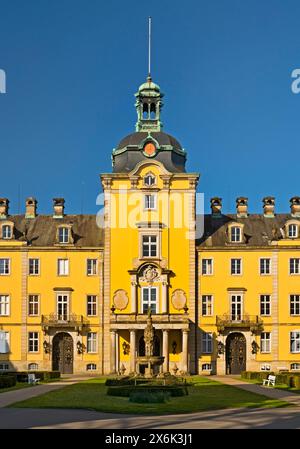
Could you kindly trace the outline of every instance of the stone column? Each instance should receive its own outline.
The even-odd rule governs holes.
[[[188,340],[189,330],[187,329],[183,329],[182,332],[182,371],[187,372],[188,372]]]
[[[135,373],[136,371],[136,330],[130,330],[130,371],[131,373]]]
[[[165,314],[168,313],[167,295],[167,280],[165,279],[163,279],[162,284],[162,308],[161,313]]]
[[[163,332],[163,354],[164,358],[163,367],[163,372],[168,372],[169,370],[169,331],[168,329],[164,329]]]
[[[111,373],[116,373],[116,343],[117,331],[115,330],[111,330],[110,333],[110,338],[111,342],[110,351],[111,365],[110,369]]]
[[[131,279],[131,313],[137,313],[137,306],[136,289],[136,281],[134,276],[132,276]]]

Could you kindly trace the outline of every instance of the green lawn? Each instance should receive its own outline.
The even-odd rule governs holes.
[[[16,385],[12,387],[2,388],[0,390],[0,394],[2,393],[11,391],[25,388],[30,387],[32,387],[32,385],[30,385],[27,383],[22,382],[17,382],[17,384]]]
[[[71,408],[86,409],[106,412],[136,414],[163,414],[186,413],[226,408],[247,407],[278,407],[289,406],[286,402],[271,399],[264,396],[255,394],[230,386],[222,384],[204,377],[196,376],[191,378],[193,386],[189,387],[189,395],[183,397],[171,398],[169,402],[162,404],[137,404],[129,402],[128,398],[108,396],[106,394],[107,387],[104,385],[105,379],[101,378],[88,380],[74,385],[67,386],[61,389],[24,401],[13,404],[9,407],[50,408]]]

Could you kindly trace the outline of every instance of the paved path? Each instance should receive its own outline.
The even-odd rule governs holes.
[[[112,414],[83,410],[41,409],[0,409],[0,429],[44,428],[53,429],[104,429],[108,430],[117,429],[178,429],[182,430],[189,429],[300,429],[300,417],[299,408],[295,407],[286,408],[260,409],[228,409],[189,414],[157,416],[140,416]]]
[[[224,384],[239,388],[254,393],[263,395],[268,397],[274,399],[282,400],[290,403],[294,405],[300,406],[300,394],[298,394],[281,390],[271,387],[264,387],[259,385],[246,382],[242,380],[238,377],[222,376],[209,376],[210,379],[218,381]]]
[[[72,376],[64,379],[60,381],[48,383],[49,384],[34,385],[30,387],[20,389],[7,392],[0,393],[0,409],[14,403],[21,401],[44,394],[64,387],[68,385],[71,385],[90,378],[86,376]]]

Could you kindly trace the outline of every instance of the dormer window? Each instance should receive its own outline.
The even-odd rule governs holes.
[[[144,185],[150,187],[155,185],[156,184],[156,180],[155,176],[151,173],[148,173],[144,178]]]
[[[70,232],[69,228],[63,227],[61,227],[60,226],[58,235],[59,239],[59,243],[69,243],[69,232]]]
[[[236,226],[232,226],[230,229],[230,241],[234,243],[237,243],[242,241],[242,232],[241,227]]]
[[[298,225],[294,224],[290,224],[288,227],[288,237],[291,238],[297,238],[298,236]]]
[[[3,225],[2,228],[2,239],[11,239],[12,237],[12,226],[10,225]]]

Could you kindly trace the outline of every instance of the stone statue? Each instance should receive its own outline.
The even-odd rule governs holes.
[[[154,348],[154,340],[155,332],[154,328],[152,324],[151,310],[150,308],[148,312],[147,325],[144,331],[145,351],[145,355],[148,356],[153,356]]]

